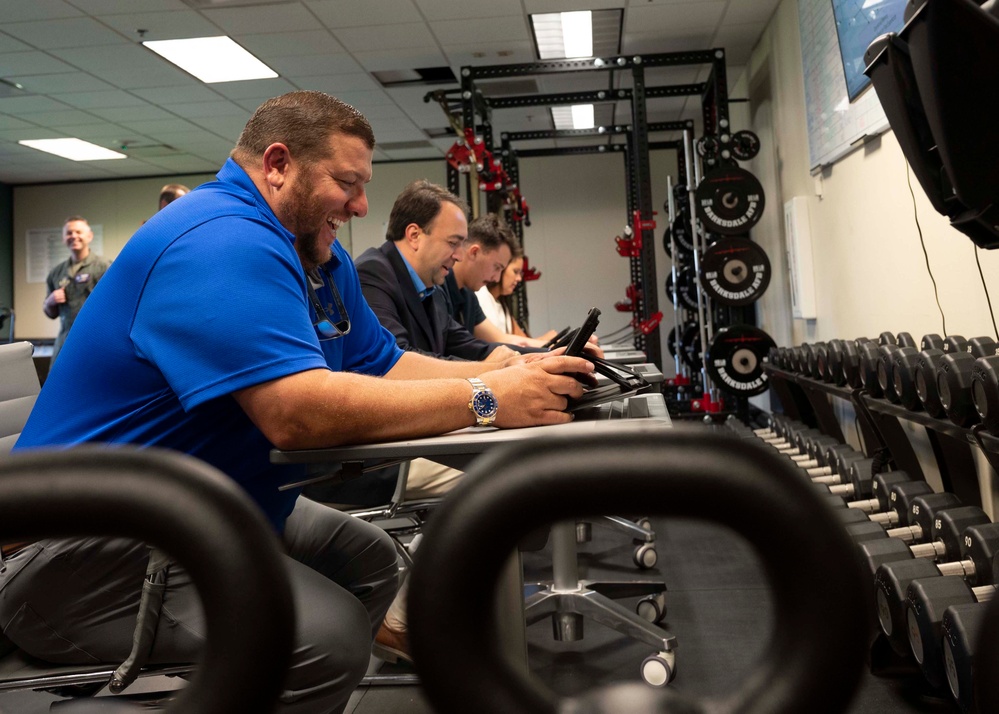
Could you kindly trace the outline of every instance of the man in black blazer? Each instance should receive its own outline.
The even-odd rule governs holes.
[[[364,296],[381,323],[394,334],[399,347],[441,358],[497,362],[513,357],[516,353],[507,346],[480,340],[453,318],[447,291],[442,286],[449,271],[463,257],[467,232],[467,203],[443,188],[421,179],[408,185],[396,200],[389,217],[386,242],[377,248],[370,248],[355,260]],[[509,261],[509,248],[504,251]]]

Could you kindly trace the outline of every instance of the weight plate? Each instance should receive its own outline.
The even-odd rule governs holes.
[[[765,251],[758,245],[747,239],[730,237],[719,240],[705,250],[701,263],[700,281],[705,291],[711,298],[724,305],[740,306],[752,303],[759,299],[769,285],[771,274],[771,267]]]
[[[698,306],[697,299],[697,283],[694,270],[692,265],[687,265],[678,271],[677,282],[677,290],[681,304],[692,310],[697,310]]]
[[[716,136],[708,135],[697,140],[696,145],[696,150],[701,157],[710,158],[716,158],[719,154],[721,147],[719,140]]]
[[[770,348],[775,346],[773,339],[764,331],[748,325],[736,325],[718,330],[707,349],[706,365],[708,373],[716,386],[732,393],[747,397],[762,394],[768,387],[768,376],[762,367],[767,363]]]
[[[681,250],[693,252],[693,242],[694,238],[690,221],[688,217],[683,214],[679,214],[674,220],[671,227],[671,233],[675,242]]]
[[[759,181],[749,172],[736,166],[712,171],[702,181],[696,191],[697,212],[707,230],[729,235],[745,234],[760,220],[764,206],[764,193]]]
[[[684,328],[681,333],[680,342],[680,355],[682,360],[694,371],[699,371],[702,367],[702,354],[700,333],[699,326],[696,322],[689,322]]]
[[[672,253],[670,245],[672,234],[672,228],[668,224],[663,233],[662,240],[663,248],[668,258],[673,258],[680,263],[684,264],[690,261],[693,251],[678,243],[676,244],[677,254],[675,257]]]
[[[732,138],[732,153],[735,158],[741,161],[747,161],[753,159],[759,152],[761,144],[759,137],[753,132],[748,130],[742,130],[735,133]]]

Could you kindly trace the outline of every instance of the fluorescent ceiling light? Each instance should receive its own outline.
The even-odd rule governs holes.
[[[536,14],[531,16],[540,59],[555,59],[593,56],[592,11],[578,11],[574,12],[548,13]]]
[[[60,138],[58,139],[20,140],[19,144],[76,161],[110,160],[115,159],[126,159],[127,155],[75,138]]]
[[[148,41],[141,43],[146,47],[194,76],[205,83],[216,83],[249,80],[275,78],[279,75],[227,36],[217,36],[176,40]]]
[[[594,105],[590,104],[584,104],[582,105],[560,106],[551,107],[551,111],[556,130],[583,129],[591,129],[595,127],[594,116]]]

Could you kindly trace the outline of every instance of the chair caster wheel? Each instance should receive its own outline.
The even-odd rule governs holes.
[[[658,555],[654,545],[647,543],[636,548],[633,555],[633,559],[637,567],[641,569],[649,569],[655,566],[658,559]]]
[[[664,618],[667,612],[665,594],[663,591],[662,592],[642,598],[636,605],[636,612],[639,616],[653,624],[659,624]]]
[[[649,656],[642,662],[641,669],[642,678],[650,685],[656,687],[664,687],[675,678],[675,651],[665,651]]]

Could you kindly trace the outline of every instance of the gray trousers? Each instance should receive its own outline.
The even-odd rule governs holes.
[[[284,558],[292,587],[296,618],[295,650],[278,711],[284,714],[340,712],[368,666],[372,640],[396,592],[398,576],[396,551],[391,540],[381,529],[300,496],[286,527],[284,541],[288,556]],[[43,540],[29,546],[4,562],[5,570],[0,575],[0,628],[13,643],[35,657],[55,663],[121,663],[129,653],[148,552],[145,545],[124,539],[92,538],[68,540]],[[205,637],[205,621],[198,596],[186,570],[173,563],[169,570],[167,587],[150,664],[195,662]]]

